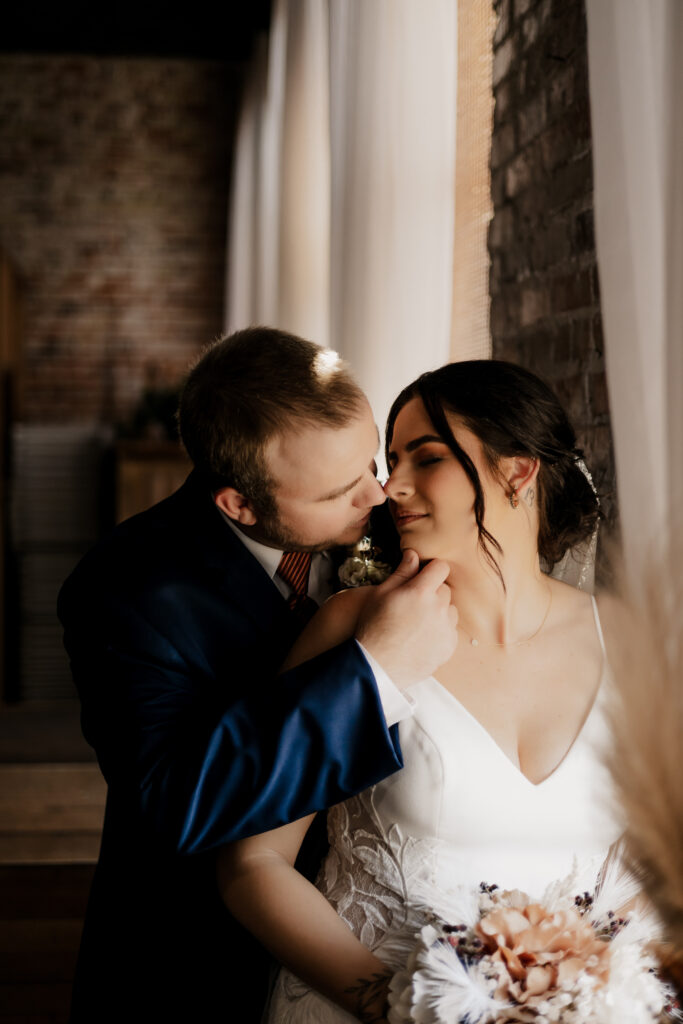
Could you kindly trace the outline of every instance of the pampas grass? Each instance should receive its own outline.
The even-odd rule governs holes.
[[[683,991],[683,551],[678,551],[646,575],[637,588],[632,588],[624,601],[601,601],[601,613],[617,695],[611,712],[615,740],[609,766],[627,823],[624,855],[627,866],[636,874],[662,921],[667,949],[659,951],[678,988]]]

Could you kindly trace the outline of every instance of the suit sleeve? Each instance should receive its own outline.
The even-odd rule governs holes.
[[[209,686],[187,665],[172,643],[131,607],[120,612],[115,627],[102,632],[100,614],[89,617],[83,608],[75,618],[62,591],[59,614],[65,626],[65,640],[81,701],[84,734],[94,748],[111,793],[136,807],[141,828],[165,849],[194,854],[245,836],[262,832],[329,806],[377,782],[402,766],[397,728],[386,725],[372,671],[358,644],[352,639],[277,678],[254,678],[247,695],[226,705],[221,688]]]

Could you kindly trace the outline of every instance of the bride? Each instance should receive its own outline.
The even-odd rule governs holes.
[[[310,817],[224,848],[219,858],[219,883],[226,906],[283,963],[270,1008],[270,1022],[385,1020],[389,977],[404,965],[413,939],[424,921],[419,908],[436,907],[459,887],[478,888],[482,881],[520,889],[540,900],[546,887],[581,864],[584,876],[594,880],[621,828],[608,809],[608,782],[599,756],[606,734],[603,702],[607,664],[596,602],[588,593],[549,576],[551,568],[593,539],[599,515],[597,497],[581,465],[572,427],[553,393],[531,372],[501,361],[458,362],[422,376],[399,395],[390,412],[387,429],[388,497],[402,548],[416,550],[421,560],[447,560],[451,600],[459,615],[459,642],[454,655],[435,675],[410,689],[415,713],[399,726],[405,769],[328,812],[329,851],[315,887],[293,868]],[[306,660],[362,630],[363,608],[374,599],[371,587],[333,596],[314,618],[291,653],[286,668]]]

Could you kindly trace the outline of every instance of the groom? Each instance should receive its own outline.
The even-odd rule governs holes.
[[[228,841],[274,827],[340,801],[402,767],[396,723],[411,712],[403,688],[428,675],[451,654],[456,639],[442,565],[433,562],[420,572],[412,552],[391,579],[375,590],[355,638],[279,677],[278,668],[312,608],[334,590],[328,547],[353,544],[364,534],[372,508],[385,500],[374,474],[377,433],[366,398],[334,353],[274,329],[249,328],[217,343],[205,353],[189,376],[180,403],[180,431],[195,468],[185,484],[168,499],[121,525],[82,561],[61,589],[59,612],[81,702],[84,733],[95,749],[109,787],[101,851],[90,898],[74,990],[71,1023],[258,1021],[267,985],[267,961],[261,948],[236,925],[218,899],[213,866],[214,849]]]

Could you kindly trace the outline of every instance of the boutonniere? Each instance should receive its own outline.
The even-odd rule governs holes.
[[[349,551],[348,557],[343,561],[338,570],[338,577],[342,585],[348,588],[380,584],[392,573],[391,566],[377,557],[381,554],[381,549],[373,546],[370,536],[363,536]]]

